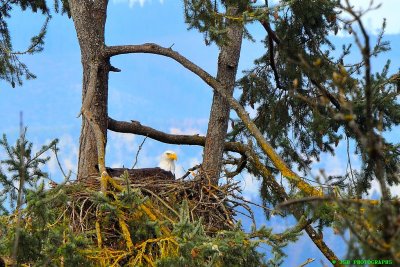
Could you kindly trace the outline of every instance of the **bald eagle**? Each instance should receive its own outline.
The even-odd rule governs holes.
[[[175,162],[177,159],[177,154],[174,152],[169,150],[164,152],[161,156],[160,161],[158,167],[152,168],[133,169],[121,168],[111,168],[107,167],[106,169],[108,173],[111,177],[120,177],[126,170],[128,173],[130,178],[134,180],[147,180],[151,179],[158,180],[156,179],[169,180],[175,180]]]
[[[160,163],[159,164],[159,168],[163,169],[163,170],[171,172],[174,176],[175,174],[175,162],[177,159],[177,155],[174,151],[168,150],[161,155]]]

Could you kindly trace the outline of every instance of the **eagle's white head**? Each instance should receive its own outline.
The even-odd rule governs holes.
[[[160,168],[164,170],[169,171],[174,174],[175,174],[175,162],[177,159],[177,155],[175,152],[168,150],[161,155],[161,159],[159,165]]]

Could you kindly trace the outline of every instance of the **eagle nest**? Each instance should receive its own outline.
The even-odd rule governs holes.
[[[216,231],[233,229],[236,222],[235,215],[239,213],[253,219],[253,215],[248,204],[251,204],[240,195],[240,189],[239,182],[235,181],[231,181],[217,187],[206,180],[195,179],[191,180],[167,180],[157,177],[146,177],[146,179],[135,179],[135,177],[124,178],[122,174],[122,177],[113,177],[112,183],[109,183],[107,195],[112,201],[116,201],[119,195],[131,193],[147,198],[144,205],[151,205],[151,211],[155,214],[157,219],[166,218],[170,220],[179,215],[179,209],[183,201],[187,200],[191,221],[197,221],[201,219],[206,232],[211,233]],[[71,205],[71,213],[82,214],[88,217],[87,213],[93,213],[97,209],[90,200],[93,196],[93,192],[100,192],[100,177],[89,177],[93,179],[86,179],[82,181],[76,181],[67,186],[74,188],[83,188],[86,190],[71,190],[70,193],[75,201]],[[79,229],[86,229],[82,224],[85,220],[82,218],[77,218],[74,228]]]
[[[60,186],[67,197],[66,205],[62,209],[62,216],[67,218],[70,230],[75,234],[83,234],[97,246],[93,249],[84,251],[85,255],[95,261],[102,266],[109,266],[115,264],[126,264],[134,266],[138,263],[146,263],[150,266],[157,259],[178,251],[179,245],[176,238],[176,226],[183,222],[198,223],[207,236],[216,236],[219,232],[234,230],[236,223],[235,216],[238,212],[255,220],[249,205],[250,203],[241,197],[239,183],[232,180],[220,186],[213,185],[206,180],[195,177],[190,180],[168,180],[148,177],[141,180],[127,174],[120,176],[109,179],[106,194],[100,191],[100,177],[92,177]]]
[[[213,185],[206,181],[198,179],[190,180],[167,180],[156,177],[146,177],[146,179],[135,179],[135,177],[129,177],[129,179],[122,177],[113,177],[113,183],[109,184],[107,194],[108,198],[114,201],[120,196],[129,192],[145,197],[147,205],[152,206],[151,211],[158,215],[157,218],[172,218],[179,215],[179,209],[183,201],[186,200],[190,211],[190,220],[195,221],[202,220],[205,231],[211,233],[220,230],[225,230],[232,229],[236,221],[234,217],[237,212],[237,207],[242,207],[249,212],[251,211],[246,202],[238,193],[240,192],[239,182],[232,182],[219,186]],[[93,192],[100,192],[100,177],[90,177],[93,179],[86,179],[82,181],[76,181],[69,186],[74,187],[84,187],[85,191],[75,190],[71,191],[76,201],[75,205],[79,205],[79,214],[82,209],[87,212],[93,211],[94,207],[88,203]],[[250,212],[249,218],[253,215]],[[78,227],[82,228],[82,224]]]

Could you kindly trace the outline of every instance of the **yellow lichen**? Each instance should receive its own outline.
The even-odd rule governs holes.
[[[128,227],[124,220],[121,218],[119,218],[119,224],[121,228],[123,236],[126,242],[127,247],[129,251],[132,249],[133,245],[130,234]]]

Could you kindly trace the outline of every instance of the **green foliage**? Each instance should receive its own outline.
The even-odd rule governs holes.
[[[322,51],[323,47],[334,48],[328,39],[328,33],[335,30],[338,25],[330,17],[337,17],[334,9],[338,1],[285,1],[283,5],[273,13],[275,17],[271,16],[270,23],[274,25],[275,34],[279,39],[279,45],[271,43],[269,34],[265,40],[266,52],[263,57],[255,61],[255,68],[246,72],[244,77],[239,81],[239,85],[242,90],[240,101],[244,106],[250,106],[256,108],[257,112],[255,123],[274,147],[279,150],[286,162],[298,164],[300,170],[306,171],[314,158],[318,159],[321,152],[332,152],[342,136],[338,131],[340,124],[332,118],[327,117],[327,108],[323,106],[310,106],[310,104],[294,94],[298,93],[311,101],[318,101],[321,94],[312,84],[311,79],[317,79],[314,75],[320,75],[326,73],[332,74],[333,64],[324,64],[310,77],[309,70],[301,65],[299,61],[313,62],[319,58],[325,58],[328,51]],[[233,141],[243,130],[243,125],[239,122],[231,134]],[[271,69],[273,64],[275,69]]]
[[[188,29],[196,29],[201,33],[203,33],[206,45],[210,45],[211,43],[215,43],[220,46],[225,44],[229,41],[226,36],[226,25],[229,23],[242,23],[242,24],[255,19],[255,17],[265,16],[265,13],[260,10],[252,10],[251,1],[247,0],[234,1],[214,0],[216,1],[210,0],[202,1],[196,0],[184,0],[184,11],[185,21],[188,25]],[[228,7],[234,7],[237,11],[233,14],[229,14]],[[245,29],[245,36],[253,40],[250,35]]]
[[[50,159],[42,155],[50,149],[56,150],[57,139],[53,141],[48,145],[43,146],[37,153],[33,154],[32,148],[33,144],[26,139],[26,128],[17,140],[14,146],[10,145],[5,134],[0,141],[0,145],[6,153],[7,158],[0,161],[0,166],[5,167],[6,173],[3,173],[0,167],[0,185],[2,196],[0,206],[2,211],[1,216],[0,255],[12,255],[13,245],[17,241],[18,252],[16,256],[19,262],[25,262],[29,261],[38,262],[41,260],[39,251],[44,246],[48,246],[54,242],[45,242],[48,235],[51,234],[47,228],[47,223],[51,218],[51,211],[44,207],[44,187],[43,178],[47,178],[47,174],[40,169]],[[15,222],[22,207],[25,203],[29,207],[25,212],[24,217],[27,221],[27,227],[21,229]],[[37,216],[34,221],[28,211],[36,213]],[[35,231],[29,231],[30,227],[34,227]],[[18,239],[15,237],[18,231]],[[9,226],[14,224],[14,228]],[[41,179],[42,182],[38,184]]]
[[[8,1],[1,4],[0,9],[0,78],[10,83],[14,88],[16,84],[22,85],[22,78],[29,79],[35,78],[35,75],[29,71],[26,65],[20,61],[18,55],[21,54],[33,54],[43,50],[44,38],[50,16],[49,11],[44,0],[36,1]],[[18,5],[22,10],[30,9],[34,12],[40,11],[48,16],[39,34],[33,37],[29,46],[25,52],[14,52],[12,46],[11,37],[6,20],[6,18],[10,18],[10,12],[14,5]]]
[[[3,1],[0,5],[0,79],[7,81],[13,88],[17,85],[22,85],[23,79],[27,79],[27,80],[36,78],[36,77],[20,59],[19,56],[26,54],[34,54],[42,51],[44,47],[44,40],[46,33],[48,24],[51,17],[49,8],[46,0],[18,0],[16,1]],[[41,29],[38,34],[32,37],[30,43],[25,51],[14,51],[13,48],[11,34],[10,34],[7,21],[11,16],[10,14],[14,7],[18,7],[25,11],[30,10],[35,13],[40,12],[47,17],[46,18]],[[68,1],[66,0],[61,0],[62,8],[62,13],[66,13],[70,16],[69,12]],[[55,9],[58,13],[59,10],[59,0],[54,0]]]
[[[264,254],[258,252],[259,244],[271,237],[272,230],[263,228],[253,232],[254,237],[242,231],[240,223],[233,230],[217,232],[213,234],[205,233],[201,220],[196,222],[191,221],[187,202],[183,202],[180,212],[179,220],[173,224],[160,221],[153,221],[139,212],[139,206],[148,200],[137,190],[132,190],[129,197],[130,201],[123,204],[108,197],[102,197],[96,192],[85,192],[85,188],[78,185],[70,186],[61,186],[51,190],[45,190],[42,184],[33,190],[29,190],[26,198],[28,203],[23,213],[24,225],[21,232],[18,259],[20,263],[29,263],[33,266],[59,266],[61,261],[67,266],[96,266],[100,264],[95,253],[98,249],[94,232],[91,228],[84,231],[79,230],[83,225],[75,211],[72,205],[78,205],[76,196],[82,194],[89,196],[85,203],[89,203],[87,207],[97,206],[98,212],[103,207],[101,222],[104,249],[114,249],[115,252],[121,251],[127,255],[119,260],[119,264],[132,266],[132,260],[139,254],[134,250],[130,252],[125,248],[125,240],[118,224],[118,218],[123,218],[127,222],[132,240],[145,253],[149,250],[156,259],[155,266],[266,266],[264,262]],[[15,228],[10,226],[14,216],[0,216],[0,255],[10,255]],[[164,238],[174,240],[178,246],[177,254],[165,252],[168,246],[163,246],[164,252],[158,251],[156,244],[142,247],[141,245],[152,240],[160,240]],[[90,214],[91,210],[86,210],[87,214],[82,215],[91,219],[86,227],[93,227],[95,218]],[[173,229],[170,236],[166,236],[160,229],[165,225]],[[279,257],[275,257],[271,262],[281,262],[282,252]],[[277,244],[284,246],[287,239],[283,238]],[[80,221],[81,225],[77,229],[75,220]],[[267,266],[279,266],[279,263]],[[134,266],[141,266],[137,262]],[[276,246],[277,252],[280,247]]]
[[[56,12],[60,12],[60,3],[61,5],[61,14],[67,14],[68,17],[71,18],[71,16],[69,4],[68,0],[54,0],[54,4],[55,10]]]
[[[301,229],[290,230],[280,235],[272,235],[272,228],[253,229],[251,233],[244,233],[239,222],[234,229],[209,233],[204,232],[202,221],[192,221],[187,200],[173,207],[180,211],[177,220],[161,220],[174,214],[168,209],[152,206],[151,200],[138,189],[133,189],[127,185],[126,190],[119,192],[110,191],[106,194],[100,193],[78,183],[70,185],[61,184],[52,189],[45,189],[44,181],[37,178],[46,176],[39,168],[49,159],[40,157],[44,152],[53,147],[56,141],[44,147],[36,154],[32,156],[32,144],[22,136],[15,146],[10,146],[3,135],[2,144],[9,158],[1,162],[9,167],[9,174],[15,181],[19,177],[14,173],[21,169],[17,165],[26,164],[26,176],[32,185],[24,191],[25,206],[22,211],[17,257],[18,263],[33,266],[106,266],[115,263],[125,266],[144,266],[143,258],[159,266],[279,266],[284,255],[281,250],[289,241],[295,240]],[[3,257],[11,255],[16,230],[14,222],[17,215],[12,209],[10,214],[1,214],[0,219],[0,255]],[[265,264],[265,255],[257,251],[263,242],[272,248],[272,259]],[[98,248],[98,234],[95,223],[99,223],[102,247]],[[24,147],[24,161],[20,161],[20,146]],[[127,235],[135,247],[128,248]],[[129,233],[124,232],[124,222]],[[117,259],[110,257],[110,255],[117,255]],[[30,163],[36,161],[35,165]]]
[[[338,18],[338,1],[285,1],[270,14],[269,24],[274,35],[268,34],[265,40],[266,54],[255,61],[255,67],[244,73],[244,77],[239,80],[239,87],[242,91],[240,101],[242,105],[254,108],[257,112],[254,122],[285,161],[292,166],[296,164],[306,175],[314,159],[319,160],[320,154],[326,152],[334,154],[336,146],[345,138],[355,141],[357,148],[356,153],[363,158],[363,167],[359,182],[352,186],[358,188],[359,193],[366,192],[374,175],[373,171],[374,161],[370,156],[365,144],[369,124],[377,131],[385,132],[400,123],[399,116],[400,107],[397,100],[398,94],[394,76],[388,76],[389,61],[380,73],[370,75],[370,86],[372,90],[372,122],[366,116],[367,104],[367,93],[365,79],[360,73],[365,70],[365,57],[359,62],[345,62],[350,52],[356,53],[351,44],[343,46],[340,55],[333,57],[335,48],[330,41],[330,34],[335,33],[340,29],[351,29],[351,23],[340,24]],[[382,140],[382,153],[385,159],[385,171],[388,184],[399,183],[396,177],[400,154],[399,145]],[[229,136],[229,141],[240,141],[250,137],[242,123],[238,120]],[[389,44],[383,40],[383,30],[368,57],[376,56],[389,49]],[[265,163],[274,172],[272,165],[266,158]],[[249,166],[251,172],[257,175],[257,170]],[[264,197],[271,199],[271,195],[264,194]],[[360,131],[355,131],[354,124]]]
[[[17,230],[15,224],[17,214],[13,209],[15,206],[16,196],[18,189],[11,185],[18,183],[21,175],[21,170],[24,170],[25,181],[30,187],[24,187],[24,199],[25,207],[22,212],[22,218],[23,224],[19,230],[18,250],[17,259],[19,263],[29,263],[33,266],[46,266],[55,264],[59,266],[61,259],[66,266],[92,266],[85,256],[80,253],[75,253],[80,249],[86,247],[91,241],[84,235],[73,233],[72,230],[66,222],[60,220],[60,212],[66,212],[57,208],[64,207],[67,202],[67,198],[62,185],[59,186],[52,190],[45,190],[43,178],[48,176],[40,168],[50,159],[42,155],[50,149],[56,149],[55,145],[59,140],[54,140],[48,145],[43,146],[36,154],[32,155],[32,143],[26,140],[25,133],[18,139],[15,146],[10,146],[5,135],[0,143],[5,149],[9,158],[0,162],[0,163],[7,166],[9,176],[2,174],[3,179],[2,182],[3,192],[10,195],[10,201],[11,209],[5,209],[6,212],[0,216],[0,256],[10,256],[12,252],[15,236]],[[23,151],[23,157],[21,157],[21,151]]]
[[[340,1],[282,1],[274,7],[269,7],[268,19],[261,20],[266,31],[265,46],[265,54],[256,60],[253,68],[244,72],[244,76],[238,81],[238,86],[242,91],[240,102],[243,106],[256,110],[255,123],[268,141],[290,167],[296,166],[305,176],[309,175],[313,162],[319,161],[321,154],[327,152],[334,155],[337,146],[342,142],[346,142],[350,158],[352,144],[356,144],[354,153],[360,157],[362,165],[360,170],[354,170],[349,163],[346,172],[338,178],[341,182],[334,187],[331,177],[324,177],[326,181],[317,180],[316,183],[325,182],[324,186],[337,191],[335,195],[326,194],[331,198],[348,199],[361,198],[370,189],[372,180],[378,180],[383,188],[392,185],[399,184],[400,148],[398,140],[392,143],[385,139],[384,134],[400,124],[399,115],[400,110],[398,80],[399,73],[389,74],[390,61],[377,73],[371,73],[371,59],[380,55],[390,49],[389,43],[383,40],[385,21],[376,39],[363,34],[360,29],[362,14],[354,13],[352,20],[340,18],[342,12],[352,12],[352,8],[340,6]],[[398,235],[386,229],[399,228],[393,223],[399,214],[398,208],[389,208],[384,205],[378,208],[370,207],[369,211],[376,210],[383,221],[379,227],[378,218],[349,215],[344,207],[358,211],[349,205],[332,205],[317,201],[318,204],[302,202],[295,208],[302,208],[316,225],[321,233],[324,227],[333,226],[339,219],[343,223],[338,229],[349,229],[353,233],[359,233],[360,229],[351,229],[352,224],[364,227],[368,224],[372,225],[370,230],[350,241],[358,255],[384,255],[391,259],[388,247],[398,240]],[[228,136],[229,141],[252,143],[252,136],[241,121],[237,120]],[[271,206],[276,205],[280,198],[264,180],[260,189],[264,205]],[[347,31],[354,36],[354,41],[338,49],[331,44],[331,37],[340,30]],[[265,165],[276,176],[279,172],[268,158],[261,153],[257,153]],[[374,247],[369,236],[374,236],[376,242],[383,242],[387,247]],[[254,166],[248,165],[248,171],[259,177],[259,172]],[[361,60],[349,59],[350,54],[361,53]],[[384,192],[381,197],[386,200],[391,199],[390,193]],[[297,189],[291,191],[290,197],[299,197]]]
[[[174,225],[173,235],[175,235],[179,245],[179,252],[177,256],[160,259],[157,263],[157,266],[237,266],[266,266],[263,260],[263,255],[257,251],[258,242],[250,239],[248,235],[241,230],[240,223],[233,231],[223,231],[219,232],[214,236],[210,236],[205,234],[201,221],[195,222],[190,221],[189,209],[186,202],[183,202],[180,214],[180,221]]]
[[[23,215],[24,226],[21,230],[20,234],[18,256],[18,262],[23,263],[30,263],[34,266],[45,266],[51,264],[51,266],[59,265],[61,258],[67,266],[92,266],[88,260],[81,253],[77,253],[78,250],[86,247],[92,242],[84,235],[73,233],[68,224],[64,221],[60,221],[60,214],[57,208],[65,204],[66,197],[62,187],[55,190],[44,190],[43,183],[35,189],[29,190],[26,197],[27,206],[24,210],[24,217]],[[0,242],[3,246],[0,249],[0,255],[11,255],[12,244],[14,241],[15,228],[9,226],[12,225],[13,216],[3,216],[1,222],[1,226],[5,229],[3,233],[0,237]]]
[[[361,258],[366,255],[374,259],[389,259],[393,260],[394,264],[399,261],[398,253],[400,250],[400,234],[394,218],[398,218],[400,211],[400,205],[397,203],[393,204],[389,203],[381,203],[375,206],[358,204],[348,205],[340,205],[337,214],[339,218],[335,223],[335,229],[340,229],[342,236],[348,236],[349,243],[349,247],[346,258]],[[344,235],[350,231],[350,235]],[[383,229],[388,226],[390,229]],[[385,236],[389,234],[391,236]]]
[[[15,186],[20,181],[20,177],[23,175],[24,179],[24,183],[31,187],[35,187],[40,179],[49,177],[46,173],[41,170],[41,166],[45,164],[50,158],[48,157],[42,157],[44,153],[50,149],[55,149],[55,146],[58,142],[57,138],[48,145],[43,146],[37,153],[33,154],[32,149],[33,144],[25,139],[26,132],[26,128],[25,130],[17,141],[15,145],[11,146],[8,142],[5,133],[0,141],[0,147],[2,147],[6,153],[7,157],[6,159],[0,161],[0,166],[4,166],[8,174],[6,175],[0,171],[0,176],[1,196],[8,196],[9,204],[11,209],[15,209],[15,204],[17,200],[17,196],[20,189]],[[26,187],[24,187],[23,196],[27,193]],[[2,201],[1,205],[3,210],[5,210]]]

